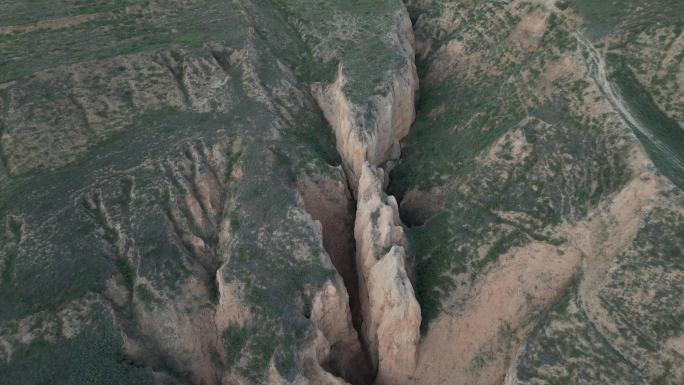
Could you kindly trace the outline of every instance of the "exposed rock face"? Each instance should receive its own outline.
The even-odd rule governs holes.
[[[414,55],[412,26],[406,10],[395,14],[393,31],[388,38],[401,59],[399,63],[384,70],[381,88],[365,92],[353,89],[344,60],[339,66],[336,81],[325,87],[314,85],[313,92],[335,134],[337,149],[341,157],[350,187],[357,198],[357,207],[354,228],[354,237],[356,241],[356,269],[362,320],[361,331],[363,341],[370,356],[370,364],[377,373],[376,384],[402,384],[410,382],[417,360],[417,347],[420,337],[421,313],[405,266],[408,243],[400,218],[396,199],[383,193],[383,186],[387,183],[385,171],[391,169],[400,154],[400,140],[406,136],[415,117],[415,98],[418,86]]]
[[[670,0],[574,1],[565,0],[449,1],[417,0],[300,0],[66,1],[1,1],[0,19],[0,384],[317,385],[674,384],[684,384],[684,141],[683,2]],[[421,100],[416,101],[419,67]]]
[[[265,383],[368,384],[378,369],[381,383],[395,383],[413,366],[419,316],[404,266],[404,235],[388,255],[363,254],[381,260],[367,266],[365,292],[369,297],[363,317],[352,314],[358,293],[354,234],[354,193],[365,162],[390,167],[413,120],[417,83],[411,23],[401,0],[367,4],[361,9],[330,1],[318,4],[335,16],[321,19],[305,0],[270,3],[239,1],[230,10],[224,1],[202,0],[174,6],[115,4],[109,12],[88,14],[85,6],[9,7],[0,19],[1,40],[0,51],[13,60],[0,63],[0,224],[7,228],[0,235],[0,290],[5,300],[0,308],[0,328],[49,308],[62,308],[87,295],[94,295],[103,314],[89,329],[113,334],[115,339],[65,332],[99,355],[95,360],[101,375],[125,383],[261,384]],[[0,370],[11,383],[36,356],[10,332],[1,341],[3,354],[13,355]],[[328,82],[315,93],[333,128],[348,180],[339,169],[330,170],[335,146],[310,92],[310,80]],[[375,356],[371,363],[356,330],[364,316]],[[68,382],[53,373],[23,380],[28,383],[57,382],[81,383],[68,373]],[[71,349],[56,366],[65,367],[82,360],[81,349]],[[363,217],[371,234],[384,231],[382,224]],[[38,290],[25,277],[51,283],[50,290]],[[391,228],[402,229],[393,199]],[[378,59],[373,72],[366,69],[367,53]],[[303,75],[302,67],[321,69],[312,79]],[[47,55],[36,55],[39,41],[51,50]],[[351,20],[353,25],[330,25],[333,20]],[[339,64],[336,82],[334,66],[326,66],[334,59]],[[141,378],[123,378],[120,372],[133,373]],[[382,195],[382,180],[372,186]],[[60,338],[55,347],[73,343]],[[360,51],[353,39],[367,43]]]
[[[330,168],[328,173],[307,173],[300,178],[297,183],[303,206],[310,215],[321,223],[323,245],[329,256],[337,272],[341,275],[348,290],[353,320],[355,324],[359,324],[361,317],[358,306],[358,280],[354,262],[355,247],[353,230],[355,209],[354,202],[347,185],[344,171],[339,166],[335,168]]]
[[[319,85],[313,87],[314,94],[326,117],[334,130],[337,142],[337,148],[349,177],[351,187],[356,192],[363,164],[367,161],[374,165],[380,165],[399,158],[400,150],[399,141],[407,135],[415,117],[415,98],[418,87],[418,81],[414,59],[414,40],[412,27],[407,12],[404,10],[395,17],[395,28],[390,37],[396,50],[403,56],[404,60],[395,68],[383,74],[385,81],[380,92],[359,100],[349,95],[354,92],[348,85],[347,70],[342,63],[338,69],[336,82],[324,88]]]
[[[339,275],[335,275],[315,297],[311,314],[311,318],[314,324],[321,333],[323,338],[318,337],[315,344],[316,358],[321,367],[326,369],[326,378],[332,373],[348,380],[354,384],[364,383],[364,377],[368,372],[367,365],[356,330],[353,328],[347,291]]]
[[[363,166],[359,183],[359,196],[355,229],[355,236],[357,244],[357,266],[359,277],[361,304],[364,316],[362,331],[364,340],[369,348],[372,362],[378,369],[377,384],[400,384],[407,383],[415,367],[417,358],[417,346],[420,336],[419,330],[421,318],[419,306],[406,271],[405,262],[407,240],[399,217],[396,199],[382,192],[382,171],[365,162]]]

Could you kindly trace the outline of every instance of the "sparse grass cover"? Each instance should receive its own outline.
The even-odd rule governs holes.
[[[86,14],[102,12],[108,12],[120,10],[127,6],[148,6],[152,2],[148,0],[56,0],[52,1],[38,0],[30,0],[19,2],[3,1],[0,5],[1,12],[0,15],[0,26],[25,24],[43,20],[51,20]]]
[[[29,222],[72,204],[74,192],[98,183],[103,193],[103,202],[113,220],[121,224],[121,232],[135,241],[136,258],[131,265],[110,243],[117,241],[117,236],[98,238],[98,227],[107,220],[94,221],[80,209],[63,211],[61,215],[45,221],[45,230],[35,229],[36,236],[29,246],[20,249],[21,265],[11,266],[11,280],[3,280],[2,294],[8,298],[0,309],[0,317],[5,320],[31,313],[36,310],[57,309],[61,305],[90,291],[102,292],[105,277],[118,274],[128,289],[132,290],[136,275],[147,278],[168,296],[191,274],[195,274],[192,261],[177,247],[164,226],[165,221],[159,210],[167,199],[163,193],[166,176],[162,169],[137,166],[145,159],[166,158],[200,136],[204,142],[226,134],[222,127],[239,125],[239,118],[172,111],[165,111],[139,118],[139,123],[99,145],[80,159],[61,170],[28,174],[4,186],[1,193],[4,200],[22,194],[33,197],[31,205],[6,207],[1,214],[18,213]],[[273,164],[273,174],[265,174],[263,160],[269,157],[269,146],[252,142],[245,137],[245,151],[240,157],[246,177],[236,193],[241,204],[239,214],[231,214],[244,219],[232,229],[241,242],[231,260],[230,277],[255,283],[246,288],[246,299],[255,313],[253,335],[241,350],[247,358],[240,372],[257,381],[266,373],[265,369],[272,355],[284,375],[294,375],[295,364],[294,347],[307,342],[308,337],[302,334],[311,324],[299,310],[299,301],[312,302],[305,288],[317,286],[333,273],[320,265],[323,249],[307,223],[293,224],[290,212],[296,205],[296,194],[279,183],[291,181],[291,164],[303,164],[302,158],[318,151],[315,146],[287,147],[287,141],[277,145],[285,158],[293,161]],[[123,206],[121,182],[127,174],[135,181],[136,199]],[[43,238],[43,231],[49,232],[53,223],[75,229],[81,234],[82,242],[73,242],[71,233],[57,233]],[[299,262],[293,257],[283,257],[283,253],[295,253],[304,244],[311,248],[308,260]],[[263,230],[273,234],[284,231],[282,238],[273,238],[267,243],[255,243]],[[137,286],[137,296],[148,305],[155,304],[147,291]],[[49,347],[35,354],[52,354]],[[62,251],[58,255],[50,252],[57,247]],[[37,269],[35,263],[43,264],[43,268]],[[152,140],[157,146],[146,146]],[[32,275],[30,280],[23,279],[27,274]],[[50,188],[43,188],[49,180]],[[48,290],[41,283],[49,284]],[[272,204],[263,205],[264,200]]]
[[[309,1],[293,0],[278,0],[274,1],[291,20],[297,20],[295,27],[310,53],[310,68],[304,71],[310,81],[329,82],[335,79],[339,65],[343,66],[348,81],[345,87],[345,93],[352,103],[365,106],[370,96],[387,93],[387,81],[397,68],[409,65],[404,57],[397,52],[396,37],[382,34],[399,21],[399,13],[404,6],[400,0],[363,1],[357,0],[338,2],[318,1],[314,7]]]
[[[248,282],[242,299],[253,315],[247,326],[248,339],[227,331],[228,349],[241,352],[241,359],[229,358],[236,372],[259,384],[272,357],[281,374],[292,379],[298,369],[296,351],[311,340],[311,323],[301,306],[311,307],[312,295],[335,271],[321,263],[325,251],[298,203],[292,185],[300,173],[313,167],[323,170],[338,162],[333,136],[296,76],[309,77],[303,68],[287,68],[283,64],[309,61],[305,48],[279,13],[263,4],[251,10],[254,19],[247,19],[228,4],[208,1],[188,8],[170,9],[162,20],[145,13],[126,14],[123,8],[112,10],[113,15],[64,29],[32,31],[13,35],[0,43],[1,50],[17,60],[3,65],[22,70],[11,75],[12,79],[49,68],[94,59],[102,59],[157,50],[163,56],[168,48],[173,60],[202,67],[207,60],[217,62],[235,83],[224,82],[232,108],[229,113],[195,113],[189,105],[139,113],[132,94],[127,98],[133,121],[89,144],[90,148],[57,169],[33,169],[12,177],[0,187],[0,219],[14,214],[32,228],[22,246],[8,251],[10,266],[3,270],[2,295],[7,297],[0,309],[0,322],[18,318],[40,310],[56,312],[65,304],[92,291],[107,296],[105,281],[111,278],[125,289],[127,301],[140,301],[149,313],[164,311],[183,295],[182,289],[191,276],[199,277],[209,297],[196,302],[201,306],[215,304],[218,296],[215,275],[222,259],[232,256],[226,279]],[[234,166],[239,163],[242,180],[222,191],[239,204],[225,213],[235,244],[220,246],[216,235],[197,225],[186,212],[179,219],[169,215],[188,194],[198,194],[192,183],[194,170],[185,163],[196,164],[200,173],[217,172],[207,169],[209,158],[196,160],[187,149],[210,148],[228,138],[240,138],[240,151],[224,154],[229,180]],[[260,33],[248,43],[261,58],[232,64],[224,52],[211,51],[205,44],[217,41],[239,50],[245,43],[245,23],[250,23]],[[215,260],[204,260],[185,242],[189,231],[212,250]],[[128,323],[135,326],[136,312],[128,303],[115,310]],[[189,95],[187,72],[173,73],[187,100]],[[54,353],[54,345],[38,349],[31,360],[42,360]],[[41,91],[48,102],[64,94],[47,88]],[[120,352],[120,341],[106,338],[103,345]],[[131,78],[133,83],[144,88],[148,78]],[[282,35],[263,33],[267,30],[289,32]],[[90,338],[79,342],[87,346],[95,344]],[[151,289],[135,282],[144,278]],[[18,196],[31,197],[12,205]],[[54,231],[59,228],[75,230],[77,237],[70,231]],[[170,362],[169,373],[178,374]],[[275,236],[264,240],[263,233]],[[49,139],[59,142],[59,135]]]
[[[272,356],[282,376],[295,376],[297,346],[303,346],[311,336],[306,335],[310,322],[307,318],[303,308],[311,305],[313,298],[307,293],[314,292],[307,289],[319,286],[332,275],[333,271],[321,265],[320,260],[325,252],[310,228],[294,210],[296,197],[292,191],[277,185],[278,181],[290,181],[290,163],[284,160],[296,159],[296,155],[288,152],[274,166],[273,174],[264,173],[258,159],[269,156],[261,152],[243,154],[247,172],[253,177],[242,181],[238,188],[241,223],[237,233],[239,240],[231,257],[231,268],[225,277],[228,281],[245,282],[244,298],[256,314],[242,352],[248,359],[237,368],[240,373],[256,381],[263,376]],[[263,233],[274,234],[269,239],[258,235]],[[272,202],[267,206],[262,205],[264,201]]]
[[[602,305],[609,313],[616,327],[617,335],[613,339],[613,344],[630,360],[653,380],[662,377],[662,383],[675,383],[667,375],[667,365],[681,366],[684,362],[684,358],[666,348],[668,340],[676,338],[684,331],[684,307],[681,302],[684,291],[684,281],[679,273],[684,270],[684,216],[680,213],[671,211],[665,208],[656,208],[648,216],[630,248],[622,253],[617,259],[617,266],[609,273],[605,283],[598,295]],[[648,301],[642,301],[643,293],[651,293],[652,299]]]
[[[649,215],[630,248],[616,258],[617,263],[602,282],[598,291],[598,297],[608,318],[587,315],[583,302],[578,300],[576,284],[540,321],[525,344],[522,357],[518,358],[517,375],[522,383],[546,382],[576,384],[608,381],[629,384],[655,383],[660,384],[677,384],[671,372],[672,368],[681,367],[683,361],[681,356],[665,347],[668,340],[681,333],[683,324],[681,300],[682,292],[681,272],[684,267],[680,244],[684,234],[684,218],[679,214],[663,208],[656,208]],[[653,299],[646,301],[642,300],[645,293],[653,293]]]
[[[103,279],[118,270],[127,286],[132,289],[134,271],[128,260],[100,249],[114,239],[98,238],[98,221],[92,219],[82,207],[80,198],[75,199],[74,192],[93,184],[103,175],[109,175],[109,188],[103,188],[105,204],[113,210],[119,206],[110,203],[120,197],[121,171],[133,167],[145,156],[158,156],[173,148],[170,144],[189,133],[209,135],[209,131],[218,127],[217,122],[200,118],[197,114],[164,111],[139,118],[133,127],[101,144],[70,165],[52,172],[38,171],[6,183],[0,190],[0,200],[15,203],[0,210],[0,218],[18,214],[26,222],[38,221],[43,225],[32,228],[34,238],[16,251],[19,257],[14,264],[6,268],[5,274],[12,278],[3,281],[2,292],[6,299],[0,309],[0,319],[19,317],[39,309],[53,309],[91,290],[102,291]],[[138,241],[146,245],[149,254],[168,255],[171,262],[175,260],[173,250],[160,241],[160,235],[152,224],[159,217],[149,216],[143,223],[149,221],[149,226],[142,226]],[[136,180],[148,180],[152,188],[154,170],[141,169],[134,175]],[[147,201],[136,204],[138,213],[146,216],[153,202]],[[71,229],[74,233],[53,231],[61,226]],[[155,140],[159,147],[148,147],[149,140]],[[16,200],[16,196],[29,196],[29,200]],[[63,210],[76,203],[76,210]]]
[[[238,361],[242,355],[242,351],[246,344],[249,330],[235,326],[231,326],[224,330],[222,337],[228,357],[228,361],[231,366],[234,366]]]
[[[90,320],[91,324],[84,327],[77,335],[70,338],[60,337],[53,341],[49,341],[39,338],[14,351],[11,363],[0,362],[1,383],[14,385],[55,384],[86,385],[155,384],[151,369],[136,366],[125,356],[122,347],[123,340],[104,308],[99,307],[94,310],[93,319]]]
[[[569,28],[551,13],[538,48],[532,51],[508,52],[520,48],[513,43],[501,44],[517,25],[521,16],[508,14],[504,3],[473,3],[459,7],[464,17],[481,19],[474,31],[470,23],[456,24],[464,30],[433,31],[432,50],[437,53],[452,40],[464,45],[466,54],[478,55],[478,61],[439,81],[433,81],[439,55],[418,62],[421,85],[421,97],[417,106],[418,117],[402,149],[402,162],[392,173],[390,191],[400,196],[411,189],[427,191],[435,187],[448,190],[443,208],[423,225],[412,229],[416,253],[416,292],[422,307],[424,331],[431,319],[444,310],[441,305],[456,288],[471,286],[487,267],[512,248],[534,241],[558,244],[565,240],[552,234],[551,226],[581,218],[604,197],[619,189],[630,178],[624,157],[618,153],[620,136],[607,133],[601,121],[587,118],[577,109],[584,101],[588,78],[560,78],[553,81],[555,93],[547,98],[537,96],[539,84],[543,84],[539,69],[576,49]],[[540,11],[532,5],[521,5],[521,15]],[[434,25],[424,22],[416,33],[428,33]],[[516,213],[519,219],[511,220],[504,213]]]
[[[604,1],[582,0],[573,0],[572,5],[584,19],[584,25],[590,38],[600,38],[617,30],[622,31],[633,29],[640,29],[658,23],[668,24],[681,21],[681,16],[684,12],[684,3],[677,0],[650,0],[646,2],[638,0]]]
[[[526,341],[516,368],[517,377],[521,383],[582,384],[601,383],[605,381],[624,384],[644,384],[645,380],[629,361],[625,360],[621,353],[612,346],[587,316],[574,293],[569,293],[545,315]]]
[[[39,9],[62,13],[62,17],[95,12],[111,12],[82,23],[55,29],[37,29],[32,31],[3,34],[0,40],[0,83],[8,81],[62,64],[70,64],[91,60],[100,60],[118,56],[163,48],[171,45],[198,46],[211,41],[221,41],[231,44],[241,41],[244,36],[236,26],[243,21],[229,4],[213,0],[202,0],[200,4],[186,5],[166,9],[163,15],[147,11],[150,1],[120,1],[95,3],[71,1],[46,1],[18,2],[17,4],[30,4],[30,10]],[[71,13],[62,2],[73,3],[78,11]],[[234,29],[226,29],[224,25],[232,25]]]

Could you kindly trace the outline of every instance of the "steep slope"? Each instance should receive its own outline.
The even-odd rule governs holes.
[[[0,124],[0,214],[4,228],[0,250],[3,304],[0,308],[1,372],[13,383],[115,381],[146,383],[371,383],[379,361],[368,362],[366,344],[356,332],[365,315],[359,314],[353,237],[354,201],[346,186],[357,181],[340,172],[333,133],[313,97],[311,88],[330,89],[342,67],[350,83],[366,86],[346,94],[378,142],[372,160],[378,164],[390,158],[388,151],[408,129],[412,115],[398,116],[413,109],[415,78],[408,16],[401,1],[385,1],[359,9],[328,1],[322,16],[300,2],[128,2],[84,4],[68,1],[34,10],[8,3],[2,5]],[[368,43],[367,50],[383,48],[391,60],[378,64],[378,77],[360,77],[358,43]],[[357,27],[343,31],[330,24],[330,17],[357,20]],[[316,206],[318,198],[328,201],[337,214],[331,216]],[[27,374],[25,368],[58,357],[55,363]],[[359,101],[372,98],[377,103],[363,111]],[[397,95],[384,95],[384,90],[394,87]],[[351,307],[347,287],[353,290]]]
[[[401,384],[410,383],[417,359],[417,347],[420,337],[419,329],[421,320],[420,309],[415,297],[412,285],[407,272],[406,261],[408,242],[399,215],[396,199],[385,194],[382,190],[383,171],[365,162],[362,168],[359,183],[359,197],[355,227],[355,236],[357,243],[357,253],[356,260],[359,278],[361,305],[364,316],[362,335],[369,348],[373,365],[378,369],[378,384]]]
[[[651,28],[638,20],[661,20],[659,28],[671,35],[682,15],[680,6],[668,7],[657,0],[645,7],[598,4],[591,2],[512,1],[508,2],[408,2],[415,29],[421,94],[414,126],[402,145],[402,163],[393,171],[389,191],[400,198],[400,216],[410,225],[416,253],[416,292],[422,308],[424,337],[420,345],[416,383],[434,384],[555,383],[679,383],[682,363],[677,342],[682,334],[680,321],[666,321],[682,311],[681,303],[670,302],[684,286],[676,261],[682,258],[674,243],[683,235],[675,219],[683,206],[676,161],[682,122],[671,123],[681,94],[671,82],[659,102],[627,101],[637,94],[633,85],[618,82],[620,74],[609,67],[601,77],[584,37],[591,36],[595,47],[611,46],[608,56],[615,69],[625,51],[617,45],[625,32]],[[653,130],[663,127],[657,140],[673,148],[666,153],[643,142],[632,119]],[[668,251],[642,246],[647,226],[659,227]],[[632,279],[624,266],[631,266],[636,275],[653,276],[672,271],[654,287]],[[610,12],[624,13],[615,25],[609,25]]]
[[[364,25],[372,31],[384,28],[386,32],[380,37],[369,37],[364,43],[365,47],[341,47],[338,52],[330,52],[320,49],[320,41],[332,40],[325,29],[312,30],[309,23],[320,15],[313,14],[309,7],[295,2],[284,5],[291,19],[298,19],[298,31],[315,56],[324,63],[330,60],[330,55],[340,57],[333,83],[317,82],[312,85],[312,91],[336,137],[336,145],[351,192],[358,199],[353,231],[356,244],[355,261],[337,262],[343,266],[354,266],[356,276],[346,278],[347,286],[358,303],[352,302],[352,313],[358,314],[356,323],[368,357],[370,368],[377,384],[400,384],[409,382],[417,360],[416,348],[419,338],[420,312],[405,265],[408,251],[408,241],[403,234],[403,225],[399,218],[395,199],[384,194],[383,187],[386,183],[385,176],[400,155],[399,141],[406,136],[414,118],[414,104],[418,85],[414,60],[413,33],[408,13],[401,3],[392,1],[375,4],[386,11],[379,22]],[[371,78],[365,70],[368,58],[359,55],[358,51],[371,53],[379,58]],[[334,19],[345,6],[340,4],[330,10]]]
[[[369,384],[678,384],[684,382],[684,264],[684,172],[682,3],[676,0],[574,1],[291,0],[41,1],[0,3],[0,297],[0,383],[17,384]]]

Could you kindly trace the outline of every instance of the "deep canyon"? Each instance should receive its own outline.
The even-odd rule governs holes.
[[[682,169],[684,138],[684,8],[679,0],[601,2],[586,0],[348,0],[128,0],[0,2],[0,297],[0,384],[151,384],[158,385],[337,384],[364,385],[681,384],[684,380],[684,201]]]

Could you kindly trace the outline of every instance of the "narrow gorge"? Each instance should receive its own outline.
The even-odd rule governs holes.
[[[415,117],[415,100],[418,90],[418,80],[414,59],[414,40],[411,22],[405,10],[398,18],[392,39],[405,61],[385,74],[384,92],[370,96],[370,100],[352,101],[348,94],[346,69],[343,64],[339,66],[335,82],[325,87],[317,84],[312,87],[316,99],[335,135],[337,149],[342,161],[342,172],[350,190],[332,194],[338,196],[338,202],[352,201],[355,211],[351,225],[354,245],[350,248],[342,243],[351,237],[345,236],[344,221],[345,207],[333,209],[332,205],[320,205],[322,194],[312,194],[310,187],[305,194],[305,205],[314,218],[321,220],[323,241],[334,265],[344,280],[349,297],[351,317],[362,346],[363,356],[368,360],[367,365],[356,366],[351,372],[368,372],[362,376],[366,384],[391,385],[410,384],[416,366],[421,320],[420,307],[416,299],[411,281],[411,269],[407,261],[410,246],[399,213],[397,200],[385,192],[389,173],[400,156],[400,140],[407,135]],[[350,349],[346,354],[356,355],[357,346],[347,345]],[[345,379],[359,383],[359,378],[351,378],[347,375]]]
[[[0,298],[0,384],[139,385],[385,385],[684,384],[684,129],[684,3],[680,0],[504,0],[184,0],[0,1]]]

